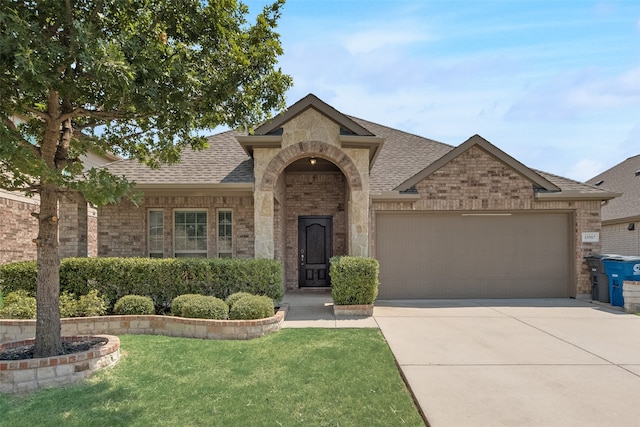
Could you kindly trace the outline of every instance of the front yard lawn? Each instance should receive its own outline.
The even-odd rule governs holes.
[[[157,336],[121,336],[122,358],[116,367],[96,374],[85,383],[60,389],[48,389],[24,396],[0,395],[0,426],[7,426],[267,426],[425,426],[400,376],[391,352],[378,329],[285,329],[252,341],[215,341]]]

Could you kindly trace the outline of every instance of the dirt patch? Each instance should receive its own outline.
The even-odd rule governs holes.
[[[63,355],[78,353],[102,346],[108,342],[107,338],[93,337],[86,340],[74,342],[70,342],[62,341],[63,352],[61,355]],[[16,360],[33,359],[34,350],[35,346],[32,344],[4,350],[0,354],[0,360]]]

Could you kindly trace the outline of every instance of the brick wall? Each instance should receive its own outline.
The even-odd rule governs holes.
[[[243,258],[252,258],[254,254],[254,245],[253,196],[147,196],[138,208],[127,201],[116,205],[111,205],[100,208],[98,215],[98,256],[147,256],[147,222],[149,209],[160,209],[164,211],[164,257],[173,257],[173,215],[174,209],[201,209],[207,211],[207,229],[208,257],[217,257],[216,237],[217,233],[217,209],[232,209],[233,216],[234,257]]]
[[[37,237],[38,231],[38,224],[36,219],[30,214],[39,210],[37,200],[17,197],[2,192],[0,195],[0,216],[1,220],[0,233],[0,264],[5,264],[10,262],[36,259],[36,245],[31,241]]]
[[[286,290],[298,290],[298,216],[313,215],[333,216],[333,255],[346,255],[346,241],[347,237],[346,220],[346,183],[343,173],[286,173],[286,192],[285,237],[286,241],[285,256],[285,278]]]
[[[574,254],[575,264],[576,294],[589,294],[591,289],[589,274],[584,257],[600,250],[600,243],[581,243],[582,232],[591,231],[600,231],[600,201],[536,201],[531,182],[503,163],[493,157],[479,147],[472,147],[417,184],[416,188],[420,196],[420,200],[413,202],[373,202],[372,211],[410,210],[415,211],[499,211],[503,210],[548,211],[569,212],[573,214],[575,230]],[[375,238],[372,237],[372,252],[375,257]]]
[[[602,245],[602,252],[607,253],[618,254],[628,256],[640,256],[640,220],[633,222],[627,222],[619,224],[605,225],[602,228],[602,233],[601,237]],[[629,223],[634,223],[634,230],[628,230]]]

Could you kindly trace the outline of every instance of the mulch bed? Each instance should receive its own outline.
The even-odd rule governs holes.
[[[88,339],[84,341],[72,342],[62,342],[63,351],[62,355],[72,354],[87,351],[93,348],[100,347],[109,341],[105,338],[93,337],[95,338]],[[26,345],[19,347],[3,350],[0,354],[0,360],[16,360],[33,359],[35,345]]]

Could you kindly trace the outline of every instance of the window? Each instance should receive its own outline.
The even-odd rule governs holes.
[[[174,211],[174,251],[175,257],[207,257],[207,215],[206,211]]]
[[[149,257],[156,258],[161,258],[164,256],[163,249],[163,236],[164,232],[163,227],[163,210],[150,210],[148,218],[148,247]]]
[[[232,210],[218,210],[218,236],[217,245],[218,257],[223,258],[231,258],[233,254],[233,233]]]

